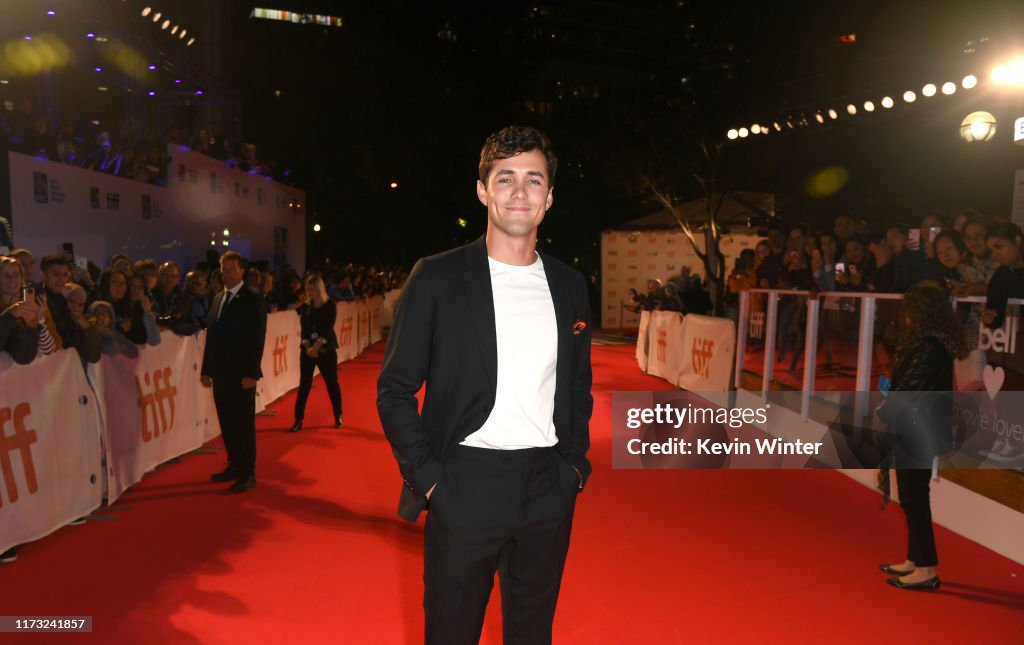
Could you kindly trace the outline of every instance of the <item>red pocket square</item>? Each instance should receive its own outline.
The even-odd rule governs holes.
[[[587,327],[587,325],[583,320],[579,320],[574,323],[573,329],[574,331],[574,335],[580,335]]]

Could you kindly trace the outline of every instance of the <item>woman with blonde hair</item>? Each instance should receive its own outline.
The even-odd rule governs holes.
[[[334,413],[334,428],[342,428],[342,399],[337,373],[337,353],[338,343],[334,329],[336,317],[336,305],[327,295],[323,281],[317,274],[306,276],[304,283],[306,302],[296,310],[300,317],[301,325],[300,381],[295,407],[295,420],[289,431],[296,432],[302,428],[305,407],[312,384],[314,368],[318,366],[328,392]]]
[[[883,571],[893,576],[887,583],[901,589],[939,589],[940,581],[935,569],[938,562],[930,508],[930,483],[937,456],[950,451],[953,446],[952,424],[954,359],[966,357],[967,347],[963,324],[956,319],[947,290],[937,282],[924,280],[906,291],[899,314],[903,332],[895,354],[892,381],[888,395],[878,410],[878,416],[886,425],[888,443],[893,446],[880,471],[879,486],[886,500],[889,495],[888,473],[891,460],[895,462],[897,486],[908,529],[908,546],[906,560],[896,565],[880,565]]]

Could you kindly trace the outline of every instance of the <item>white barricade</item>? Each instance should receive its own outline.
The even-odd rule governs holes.
[[[649,330],[651,315],[650,311],[644,310],[641,314],[638,333],[636,355],[639,367],[642,371],[647,372],[649,356]]]
[[[683,318],[682,314],[675,312],[655,311],[651,313],[649,328],[649,343],[647,372],[652,375],[662,377],[675,385],[681,372],[684,354],[681,343]]]
[[[695,392],[728,391],[730,386],[730,379],[734,362],[735,342],[735,328],[732,320],[688,313],[683,319],[682,327],[681,344],[684,355],[690,358],[682,360],[682,368],[675,383],[681,388]]]
[[[141,480],[147,470],[201,446],[210,431],[214,436],[220,431],[212,400],[212,391],[200,385],[199,367],[202,363],[198,340],[193,336],[177,336],[165,330],[161,335],[161,343],[156,346],[140,346],[139,357],[103,356],[94,372],[96,376],[95,389],[103,405],[104,439],[107,459],[108,499],[112,503],[129,487]]]
[[[77,351],[64,350],[36,360],[28,366],[14,365],[7,354],[0,354],[0,501],[0,552],[17,545],[41,538],[74,519],[88,514],[100,506],[102,499],[102,484],[99,405],[85,376]]]
[[[337,315],[335,323],[335,332],[339,343],[338,356],[338,363],[353,359],[359,355],[356,325],[357,319],[357,304],[353,302],[338,302]]]
[[[369,346],[370,342],[369,307],[365,300],[361,300],[356,303],[357,313],[357,337],[358,341],[357,346],[357,355]]]
[[[267,318],[267,327],[265,344],[261,364],[262,378],[257,385],[257,410],[263,410],[271,403],[299,385],[299,358],[301,349],[300,318],[293,309],[269,314]]]
[[[382,320],[384,296],[374,296],[368,300],[370,317],[369,322],[370,345],[376,343],[383,339],[382,328]]]
[[[728,391],[734,360],[736,331],[733,322],[728,319],[690,314],[684,316],[676,312],[652,311],[642,311],[636,350],[636,358],[641,369],[649,374],[660,377],[681,388],[697,392]]]
[[[212,388],[204,388],[200,385],[198,403],[201,407],[200,411],[209,422],[202,425],[202,442],[206,443],[220,435],[220,428],[212,393]],[[201,368],[206,339],[205,331],[195,336],[196,341],[197,363],[197,369]],[[257,401],[257,411],[261,410]]]

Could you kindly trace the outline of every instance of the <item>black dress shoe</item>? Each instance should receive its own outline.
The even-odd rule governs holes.
[[[337,430],[338,429],[342,428],[342,418],[339,414],[339,416],[335,418],[334,426]]]
[[[903,576],[912,573],[915,569],[913,568],[909,570],[901,570],[894,568],[888,564],[878,565],[881,571],[887,574],[897,576]]]
[[[229,466],[224,471],[211,475],[211,480],[215,482],[225,482],[238,479],[240,474],[238,470],[233,467]]]
[[[934,576],[934,577],[914,583],[902,583],[899,578],[891,578],[887,580],[887,584],[889,584],[900,589],[915,590],[936,590],[940,588],[940,580],[938,576]]]
[[[231,493],[240,493],[245,492],[255,487],[256,483],[254,475],[248,475],[237,479],[233,485],[229,489]]]
[[[302,421],[301,419],[297,419],[289,429],[290,432],[298,432],[302,427]]]

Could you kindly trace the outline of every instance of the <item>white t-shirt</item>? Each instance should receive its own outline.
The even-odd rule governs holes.
[[[507,265],[488,257],[495,314],[497,345],[497,381],[495,405],[483,426],[465,439],[461,445],[504,450],[554,446],[558,442],[553,422],[557,353],[557,328],[554,306],[542,261],[539,256],[533,264],[526,266]]]

